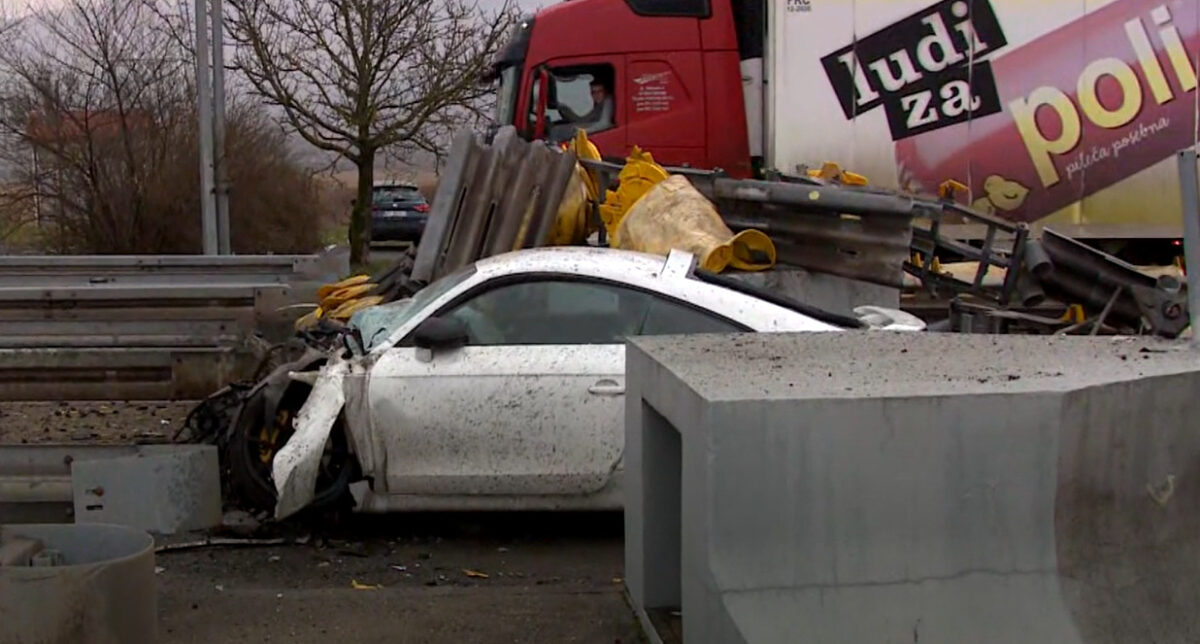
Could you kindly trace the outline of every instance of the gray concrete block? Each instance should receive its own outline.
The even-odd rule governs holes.
[[[221,523],[221,497],[217,448],[209,445],[151,445],[140,447],[136,455],[115,458],[75,461],[71,468],[76,523],[103,523],[130,526],[154,533],[167,534],[212,528]]]
[[[898,641],[945,642],[1189,642],[1200,628],[1200,437],[1193,424],[1200,410],[1200,355],[1180,346],[1149,340],[870,333],[635,338],[627,351],[626,580],[638,609],[681,606],[686,642]]]

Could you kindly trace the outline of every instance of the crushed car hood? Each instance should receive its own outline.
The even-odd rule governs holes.
[[[350,363],[338,359],[321,368],[309,396],[294,420],[295,432],[275,457],[272,464],[277,496],[275,519],[283,519],[301,510],[311,502],[314,496],[318,472],[325,445],[345,402],[344,380],[350,369]]]

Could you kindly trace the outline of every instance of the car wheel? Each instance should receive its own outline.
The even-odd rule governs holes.
[[[266,388],[260,389],[247,399],[239,412],[228,444],[230,472],[232,488],[238,499],[248,509],[273,511],[277,496],[272,474],[273,458],[294,433],[292,422],[310,393],[312,387],[304,383],[293,382],[289,384],[280,399],[275,413],[268,419]],[[317,477],[315,495],[308,508],[327,508],[349,497],[349,484],[359,476],[359,466],[349,448],[343,421],[340,417],[333,427],[323,455]]]

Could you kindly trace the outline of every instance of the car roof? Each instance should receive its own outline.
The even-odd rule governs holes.
[[[659,277],[668,261],[668,257],[629,250],[600,247],[559,246],[525,249],[496,255],[477,261],[475,267],[479,273],[491,276],[526,273],[557,273],[583,275],[627,281],[631,278],[652,279]],[[690,261],[691,254],[675,250],[675,259],[686,257]]]
[[[681,250],[672,250],[668,256],[603,247],[560,246],[525,249],[493,256],[475,262],[475,270],[480,280],[510,275],[550,273],[585,276],[668,292],[678,292],[682,282],[695,278],[695,254]],[[707,287],[730,291],[727,295],[744,297],[831,325],[850,328],[861,325],[856,319],[827,311],[759,288],[737,282],[721,275],[707,275],[696,281],[706,283]]]

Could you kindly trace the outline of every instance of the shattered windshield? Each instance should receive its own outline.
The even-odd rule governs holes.
[[[435,281],[419,291],[410,298],[367,308],[354,314],[349,321],[349,325],[358,329],[368,352],[385,342],[397,330],[409,322],[412,317],[474,274],[476,270],[472,263]]]

